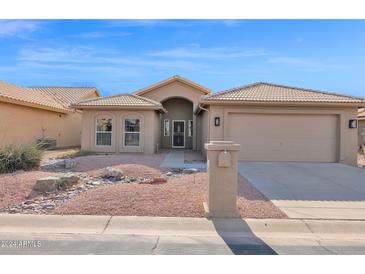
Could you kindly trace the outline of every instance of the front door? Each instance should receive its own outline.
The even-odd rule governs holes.
[[[185,146],[185,121],[183,120],[173,120],[172,122],[173,126],[172,143],[172,147],[175,148],[184,148]]]

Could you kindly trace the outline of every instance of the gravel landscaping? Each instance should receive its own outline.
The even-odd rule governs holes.
[[[194,170],[161,170],[159,167],[165,156],[165,152],[155,155],[138,155],[134,154],[112,155],[93,155],[75,158],[76,166],[62,170],[57,165],[56,172],[35,171],[27,172],[22,171],[11,174],[0,175],[0,212],[15,213],[44,214],[72,214],[95,215],[146,216],[170,216],[193,217],[204,217],[203,203],[206,199],[207,191],[207,173]],[[238,200],[237,204],[243,218],[287,218],[287,216],[276,207],[250,184],[239,176]],[[70,172],[80,178],[78,183],[65,189],[44,193],[36,192],[32,189],[38,179],[51,176],[56,177]],[[122,176],[116,179],[105,177],[105,170],[113,171],[115,169],[122,171]],[[48,161],[52,163],[52,158]]]
[[[0,209],[9,205],[19,203],[37,195],[38,194],[31,191],[37,179],[44,177],[51,176],[55,175],[55,173],[38,171],[27,171],[29,172],[22,171],[18,171],[13,173],[0,175]]]
[[[159,185],[124,184],[94,189],[75,197],[61,207],[57,208],[54,212],[56,214],[72,214],[105,215],[140,216],[170,216],[193,217],[204,217],[203,201],[206,201],[207,187],[207,175],[205,171],[195,174],[176,176],[169,178],[167,183]],[[251,185],[240,177],[239,184],[238,207],[243,218],[287,218],[287,216],[276,207]]]

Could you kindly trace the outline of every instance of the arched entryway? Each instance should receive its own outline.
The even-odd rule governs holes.
[[[162,148],[170,149],[171,148],[178,148],[193,149],[193,103],[186,99],[178,97],[173,97],[175,98],[170,98],[162,102],[163,106],[168,112],[162,115],[162,121],[161,144]]]

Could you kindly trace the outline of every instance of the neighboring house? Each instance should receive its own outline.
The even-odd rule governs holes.
[[[358,145],[360,146],[364,146],[365,144],[365,109],[360,109],[358,113]]]
[[[99,97],[99,93],[94,87],[22,87],[4,82],[0,80],[0,146],[8,144],[22,144],[34,142],[38,139],[43,139],[47,138],[56,140],[57,147],[64,147],[79,146],[81,142],[81,111],[70,108],[70,104],[75,103],[82,100]]]
[[[257,83],[217,93],[212,95],[210,90],[180,76],[175,76],[131,94],[124,94],[82,101],[73,106],[83,111],[82,124],[82,149],[89,151],[118,153],[123,152],[133,152],[154,153],[162,148],[189,148],[202,151],[205,155],[204,144],[210,141],[228,140],[241,144],[239,160],[256,161],[298,161],[321,162],[338,162],[355,165],[357,153],[357,129],[349,126],[350,121],[357,118],[358,107],[365,107],[365,100],[356,97],[305,89],[265,83]]]

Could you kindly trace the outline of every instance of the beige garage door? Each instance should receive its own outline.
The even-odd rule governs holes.
[[[303,161],[326,162],[337,162],[338,126],[338,119],[336,115],[298,115],[276,114],[230,114],[228,121],[228,135],[226,139],[234,141],[241,144],[240,160],[255,161]]]

